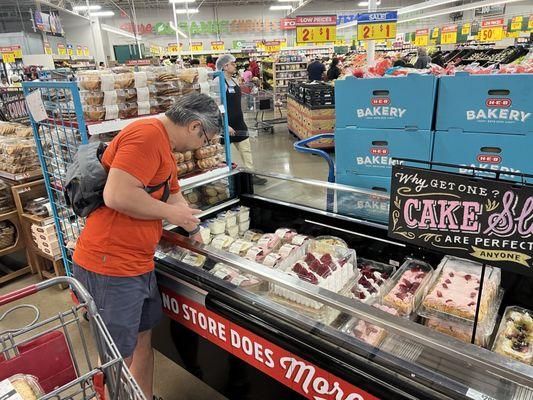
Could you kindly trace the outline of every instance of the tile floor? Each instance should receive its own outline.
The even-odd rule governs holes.
[[[297,153],[292,147],[295,140],[287,131],[285,124],[276,125],[274,134],[262,134],[252,140],[252,149],[256,171],[270,171],[303,178],[327,180],[327,163],[322,158],[312,155]],[[156,394],[166,400],[186,399],[191,400],[216,400],[224,398],[189,373],[173,363],[161,354],[157,352],[155,366],[155,388]],[[27,299],[23,299],[11,304],[21,304],[29,301],[40,309],[42,318],[54,315],[69,308],[72,302],[68,291],[63,291],[57,288],[51,288]],[[19,310],[16,315],[10,315],[0,322],[0,331],[21,326],[28,323],[32,320],[32,313],[27,310]],[[15,281],[0,287],[0,296],[39,281],[37,276],[28,275]],[[304,203],[312,200],[314,194],[302,189],[299,195]],[[88,324],[83,321],[82,325],[84,333],[89,336]],[[262,190],[267,191],[277,183],[270,181]],[[73,338],[74,346],[79,349],[80,338]],[[94,355],[94,345],[89,343],[90,352]],[[8,308],[0,307],[0,315]],[[236,162],[240,157],[236,155]]]

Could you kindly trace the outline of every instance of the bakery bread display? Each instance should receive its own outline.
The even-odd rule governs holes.
[[[493,347],[493,351],[527,364],[533,364],[533,312],[526,309],[514,306],[506,307]]]
[[[422,300],[427,289],[427,285],[433,271],[430,265],[421,261],[409,259],[402,266],[391,278],[392,289],[385,296],[383,300],[384,304],[396,308],[400,316],[409,316],[418,306]]]

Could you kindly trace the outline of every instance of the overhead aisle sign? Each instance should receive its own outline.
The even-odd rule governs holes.
[[[415,33],[415,46],[427,46],[429,42],[429,29],[420,29],[422,30],[417,30]]]
[[[453,44],[457,43],[457,25],[450,25],[442,28],[441,33],[441,44]]]
[[[296,20],[297,42],[300,43],[316,43],[335,42],[336,38],[336,29],[337,19],[336,15],[321,15],[319,16],[297,16]]]
[[[481,28],[478,34],[478,41],[489,41],[487,42],[503,40],[504,29],[503,31],[504,22],[504,18],[497,18],[499,19],[486,20],[481,22]]]
[[[357,20],[358,40],[376,40],[393,39],[396,37],[397,17],[397,11],[389,11],[387,12],[382,12],[362,13],[358,14]]]
[[[211,50],[216,51],[223,51],[225,50],[225,46],[224,41],[212,41],[211,44]]]

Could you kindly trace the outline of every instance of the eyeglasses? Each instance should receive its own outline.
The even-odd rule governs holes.
[[[203,134],[205,138],[205,143],[206,145],[210,143],[210,140],[206,133],[204,128],[202,126],[201,130],[202,129]]]

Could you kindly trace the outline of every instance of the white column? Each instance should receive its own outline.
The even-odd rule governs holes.
[[[373,63],[375,59],[375,41],[373,40],[369,40],[371,41],[367,41],[367,60],[369,64]],[[369,12],[373,12],[377,10],[377,0],[369,0],[368,5],[368,10]]]
[[[105,50],[103,41],[102,32],[99,19],[97,17],[93,17],[90,21],[91,31],[95,53],[94,54],[95,61],[97,65],[101,62],[107,63]]]

